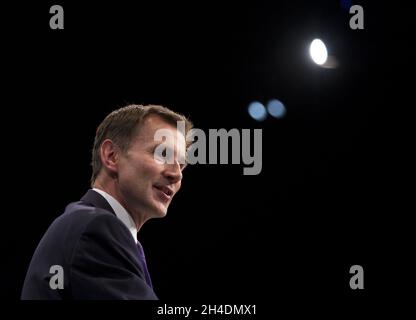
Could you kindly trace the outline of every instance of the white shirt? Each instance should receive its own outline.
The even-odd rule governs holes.
[[[99,189],[95,188],[91,189],[95,191],[104,197],[110,205],[114,211],[118,219],[120,219],[123,223],[130,231],[136,243],[138,243],[137,236],[137,228],[132,218],[125,208],[113,197],[109,194]]]

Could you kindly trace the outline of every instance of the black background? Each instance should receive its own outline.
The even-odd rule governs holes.
[[[408,112],[414,103],[411,99],[413,85],[410,11],[401,4],[389,5],[378,2],[356,2],[364,7],[365,30],[349,29],[350,15],[338,1],[208,2],[119,1],[79,3],[63,2],[2,6],[2,130],[3,162],[2,275],[1,297],[17,301],[30,259],[43,233],[69,202],[78,200],[90,186],[90,152],[96,127],[109,112],[128,103],[165,105],[190,117],[198,129],[263,128],[263,166],[260,176],[243,176],[243,165],[193,165],[186,169],[181,192],[176,197],[166,218],[147,222],[139,235],[145,248],[156,292],[162,300],[189,302],[219,301],[252,303],[256,301],[287,302],[366,303],[380,298],[399,295],[410,289],[411,227],[408,222],[412,209],[405,202],[411,199],[409,157],[412,147]],[[264,103],[276,97],[286,104],[287,117],[256,122],[247,113],[247,105],[255,99]],[[322,38],[340,63],[337,69],[320,69],[308,58],[308,45],[313,38]],[[365,273],[365,290],[349,289],[349,268],[355,264],[363,265]],[[52,4],[62,4],[65,14],[65,30],[51,30],[49,9]]]

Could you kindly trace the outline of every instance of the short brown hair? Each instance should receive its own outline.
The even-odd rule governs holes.
[[[141,105],[129,105],[113,111],[106,117],[98,127],[96,133],[92,153],[92,170],[91,185],[93,185],[102,167],[100,152],[101,145],[105,139],[111,139],[123,152],[127,151],[132,140],[135,134],[139,132],[141,126],[146,118],[150,115],[157,115],[176,127],[177,121],[185,121],[185,136],[193,126],[189,119],[183,115],[175,112],[165,107],[158,105],[149,105],[145,106]]]

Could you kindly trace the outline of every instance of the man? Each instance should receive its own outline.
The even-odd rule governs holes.
[[[130,105],[110,113],[97,129],[92,154],[92,187],[79,202],[72,203],[67,206],[64,213],[53,222],[37,247],[29,267],[25,280],[22,293],[22,299],[141,299],[152,300],[158,298],[153,290],[142,247],[137,239],[137,233],[147,220],[165,216],[172,199],[181,186],[182,172],[185,165],[186,143],[186,134],[193,126],[185,117],[161,106],[150,106]],[[159,151],[161,146],[172,155],[168,162]],[[161,129],[166,134],[163,143],[154,137]],[[178,120],[185,122],[185,133],[177,129]]]

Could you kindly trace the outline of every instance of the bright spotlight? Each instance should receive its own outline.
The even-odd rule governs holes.
[[[267,107],[269,114],[276,118],[281,118],[286,114],[286,110],[285,107],[282,102],[276,99],[273,99],[268,102]]]
[[[262,103],[256,101],[249,104],[248,111],[249,115],[254,119],[258,121],[262,121],[267,117],[267,113],[266,109]]]
[[[323,65],[326,62],[328,55],[326,47],[322,40],[318,39],[314,39],[311,43],[309,50],[310,54],[311,57],[314,62],[319,65]]]

